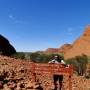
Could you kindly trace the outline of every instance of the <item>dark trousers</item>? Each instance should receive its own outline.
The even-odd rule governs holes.
[[[62,87],[63,75],[54,75],[53,78],[54,78],[54,82],[55,90],[57,90],[58,86],[57,88],[57,82],[59,79],[59,90],[61,90]]]

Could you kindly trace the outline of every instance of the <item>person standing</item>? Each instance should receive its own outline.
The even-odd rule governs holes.
[[[60,89],[59,90],[63,89],[62,88],[63,75],[55,75],[57,74],[53,75],[54,85],[54,89],[51,90],[57,90],[58,86],[57,88],[57,82],[59,79],[59,87]],[[61,64],[65,65],[67,63],[63,62],[65,61],[61,59],[63,58],[58,55],[56,55],[53,57],[55,58],[48,62],[48,63]]]

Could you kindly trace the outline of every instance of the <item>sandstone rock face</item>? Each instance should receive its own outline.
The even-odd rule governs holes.
[[[88,56],[90,56],[90,26],[87,26],[82,36],[75,41],[72,45],[72,48],[66,51],[64,55],[65,57],[65,59],[71,58],[76,56],[84,54]]]
[[[15,53],[16,52],[15,48],[11,45],[7,39],[1,35],[0,36],[0,53],[3,55],[9,56]]]
[[[65,52],[72,48],[72,45],[70,44],[64,44],[64,45],[60,47],[58,51],[60,53],[64,53],[62,54],[67,53]]]

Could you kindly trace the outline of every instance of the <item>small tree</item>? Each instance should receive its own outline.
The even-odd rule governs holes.
[[[88,62],[88,57],[87,56],[83,54],[82,56],[77,56],[75,57],[78,63],[78,73],[79,75],[83,75],[84,74],[86,69],[86,65]]]

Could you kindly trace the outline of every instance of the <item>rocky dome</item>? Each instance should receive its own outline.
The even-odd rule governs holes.
[[[44,52],[49,53],[54,53],[52,54],[57,53],[63,53],[64,54],[64,58],[67,59],[77,56],[84,54],[85,55],[90,56],[90,25],[88,25],[85,29],[82,35],[71,44],[65,44],[63,45],[59,48],[49,48]]]
[[[90,25],[88,26],[87,26],[84,32],[80,37],[81,38],[79,38],[72,44],[72,48],[67,51],[66,51],[65,55],[64,55],[66,59],[74,57],[80,55],[84,54],[88,56],[90,56]],[[69,53],[68,54],[68,52],[69,52]]]

